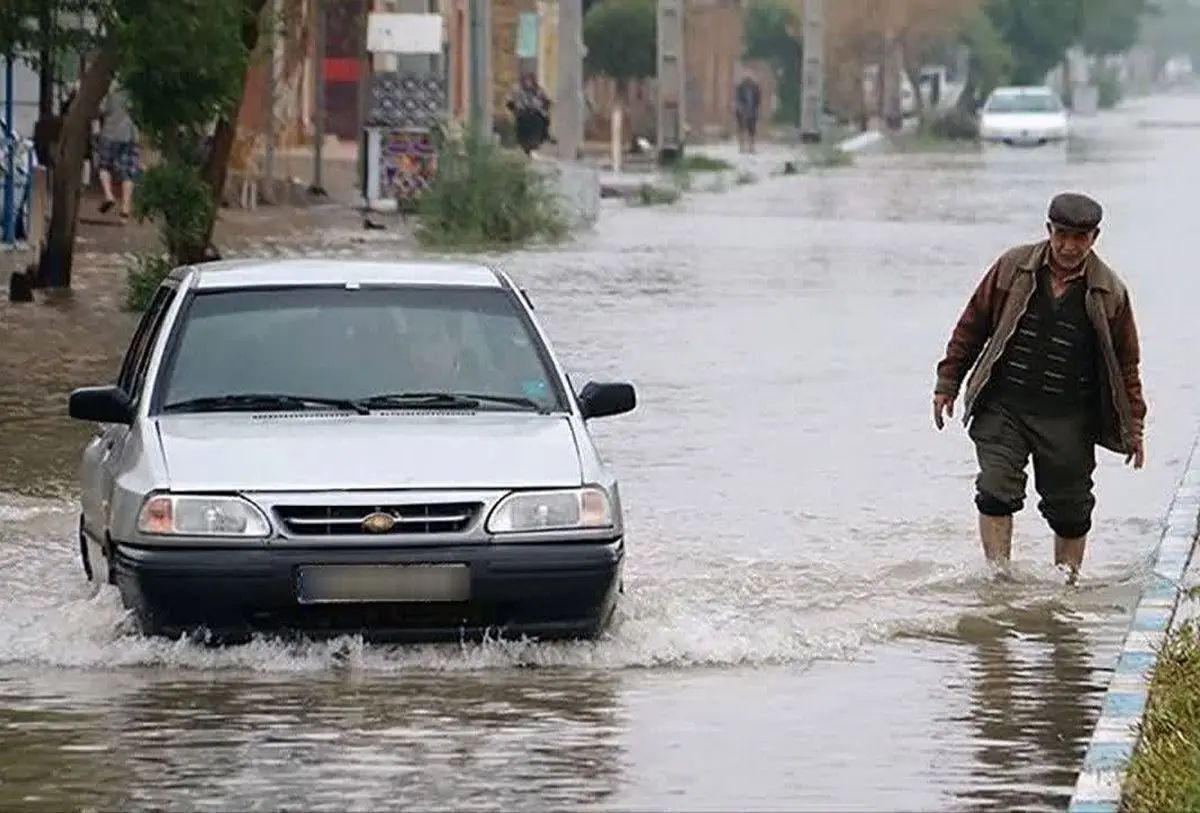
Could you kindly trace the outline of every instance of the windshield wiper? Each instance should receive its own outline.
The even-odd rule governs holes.
[[[483,402],[519,407],[544,413],[549,411],[544,405],[527,398],[511,396],[456,392],[403,392],[377,395],[357,400],[359,404],[372,408],[400,407],[405,408],[450,408],[473,409],[479,407]]]
[[[270,409],[301,410],[319,407],[352,411],[360,415],[367,415],[370,411],[368,407],[354,400],[287,394],[257,393],[243,393],[218,396],[200,397],[165,405],[162,412],[194,412],[236,410],[255,410]]]

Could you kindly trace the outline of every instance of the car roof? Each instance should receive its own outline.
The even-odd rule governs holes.
[[[394,286],[420,286],[439,285],[496,288],[503,286],[500,276],[486,265],[448,262],[413,261],[369,261],[338,259],[309,258],[305,259],[245,259],[209,262],[175,269],[170,277],[179,281],[192,272],[196,273],[194,287],[199,290],[239,288],[324,286],[352,284]]]

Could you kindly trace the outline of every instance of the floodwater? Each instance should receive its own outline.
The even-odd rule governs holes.
[[[861,156],[853,167],[769,179],[659,209],[607,205],[600,227],[567,246],[498,258],[530,293],[560,352],[575,375],[629,378],[640,388],[639,411],[594,425],[601,448],[622,479],[628,526],[627,592],[610,636],[595,643],[374,647],[351,641],[311,644],[264,641],[222,650],[132,634],[111,588],[92,596],[76,561],[74,476],[86,430],[63,419],[69,388],[111,380],[131,322],[120,310],[118,258],[86,255],[74,297],[61,303],[0,309],[0,808],[364,809],[386,807],[477,809],[1063,809],[1165,513],[1191,447],[1197,412],[1194,349],[1200,336],[1194,193],[1200,182],[1200,100],[1176,97],[1132,102],[1124,111],[1084,121],[1069,148]],[[1135,473],[1105,452],[1099,469],[1097,522],[1080,589],[1066,590],[1051,565],[1052,539],[1031,505],[1017,522],[1015,583],[989,580],[974,537],[973,450],[959,423],[938,435],[928,413],[934,366],[954,321],[983,270],[1008,245],[1040,237],[1047,199],[1065,188],[1092,192],[1107,206],[1100,251],[1130,282],[1142,332],[1150,414],[1147,470]],[[245,244],[245,252],[408,254],[389,232],[338,231],[289,247]]]

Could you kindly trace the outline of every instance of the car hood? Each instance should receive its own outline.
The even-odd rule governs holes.
[[[567,416],[506,413],[450,415],[344,416],[308,412],[266,416],[250,414],[192,415],[161,416],[156,422],[170,487],[174,491],[253,491],[433,489],[448,488],[568,487],[581,485],[581,468],[573,431]]]
[[[1066,123],[1066,116],[1062,113],[988,113],[984,112],[981,117],[982,127],[1011,130],[1037,130],[1056,127],[1063,127]]]

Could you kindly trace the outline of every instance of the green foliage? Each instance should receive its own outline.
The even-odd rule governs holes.
[[[172,271],[173,265],[169,258],[161,255],[141,254],[134,256],[126,270],[126,308],[132,311],[141,312],[147,308],[160,284]]]
[[[1200,811],[1200,627],[1192,620],[1170,634],[1160,652],[1152,680],[1148,706],[1142,723],[1140,741],[1129,766],[1121,808],[1129,813],[1158,813],[1162,811]]]
[[[583,36],[587,51],[584,67],[588,76],[604,76],[616,80],[622,93],[629,82],[654,76],[657,72],[657,12],[655,0],[604,0],[588,10],[583,22]]]
[[[956,108],[934,114],[922,123],[922,134],[938,140],[957,141],[974,141],[979,136],[979,126],[977,117],[972,113]]]
[[[518,245],[534,238],[556,239],[566,232],[566,221],[555,193],[523,156],[501,150],[493,144],[470,135],[464,140],[442,140],[437,173],[431,188],[419,198],[421,222],[416,235],[423,244],[434,247],[477,247]]]
[[[87,28],[73,26],[74,21],[85,17],[101,21],[111,20],[113,1],[109,0],[3,0],[0,4],[0,55],[12,51],[20,55],[28,64],[37,69],[39,52],[45,47],[55,58],[68,51],[84,51],[97,44],[94,32]]]
[[[129,95],[132,116],[160,156],[160,164],[145,172],[138,190],[137,216],[157,221],[162,239],[173,260],[196,256],[203,247],[216,211],[216,196],[201,174],[206,161],[205,138],[217,120],[236,111],[250,58],[241,38],[248,6],[241,0],[116,0],[120,13],[116,31],[120,45],[119,82]]]
[[[986,6],[987,14],[1011,52],[1013,60],[1011,81],[1020,84],[1040,84],[1047,72],[1058,65],[1069,47],[1078,39],[1084,16],[1083,5],[1095,0],[989,0]]]
[[[973,78],[978,98],[983,99],[995,88],[1006,83],[1012,71],[1013,63],[1013,53],[989,14],[979,11],[969,17],[963,31],[962,40],[969,50],[969,70]]]
[[[1098,93],[1098,104],[1101,109],[1112,109],[1121,101],[1124,91],[1118,72],[1114,69],[1109,67],[1105,67],[1098,70],[1094,78]]]
[[[702,154],[687,154],[680,163],[683,169],[695,172],[716,172],[729,170],[733,169],[733,165],[725,160]]]
[[[853,154],[834,145],[826,142],[814,148],[811,153],[810,163],[813,167],[829,169],[849,167],[855,163]]]
[[[119,0],[125,8],[118,30],[122,47],[119,81],[130,93],[132,112],[138,124],[160,150],[177,152],[183,158],[182,150],[219,117],[234,110],[240,99],[248,58],[241,42],[243,0]]]
[[[680,200],[682,194],[679,188],[671,186],[660,186],[650,183],[644,183],[639,188],[636,196],[631,200],[635,205],[646,206],[672,205]]]
[[[143,173],[136,192],[135,213],[138,218],[158,220],[162,241],[172,257],[178,258],[187,247],[203,239],[209,221],[215,214],[215,203],[209,187],[205,182],[196,163],[168,160],[148,169]]]
[[[802,41],[792,34],[800,24],[792,4],[779,0],[754,0],[745,8],[743,24],[744,58],[769,62],[775,74],[779,97],[776,119],[781,123],[798,125],[800,120],[802,56]]]
[[[1126,52],[1137,43],[1141,29],[1141,23],[1149,8],[1148,0],[1086,0],[1086,12],[1082,16],[1081,29],[1079,33],[1079,43],[1087,53],[1098,56],[1114,55]]]

